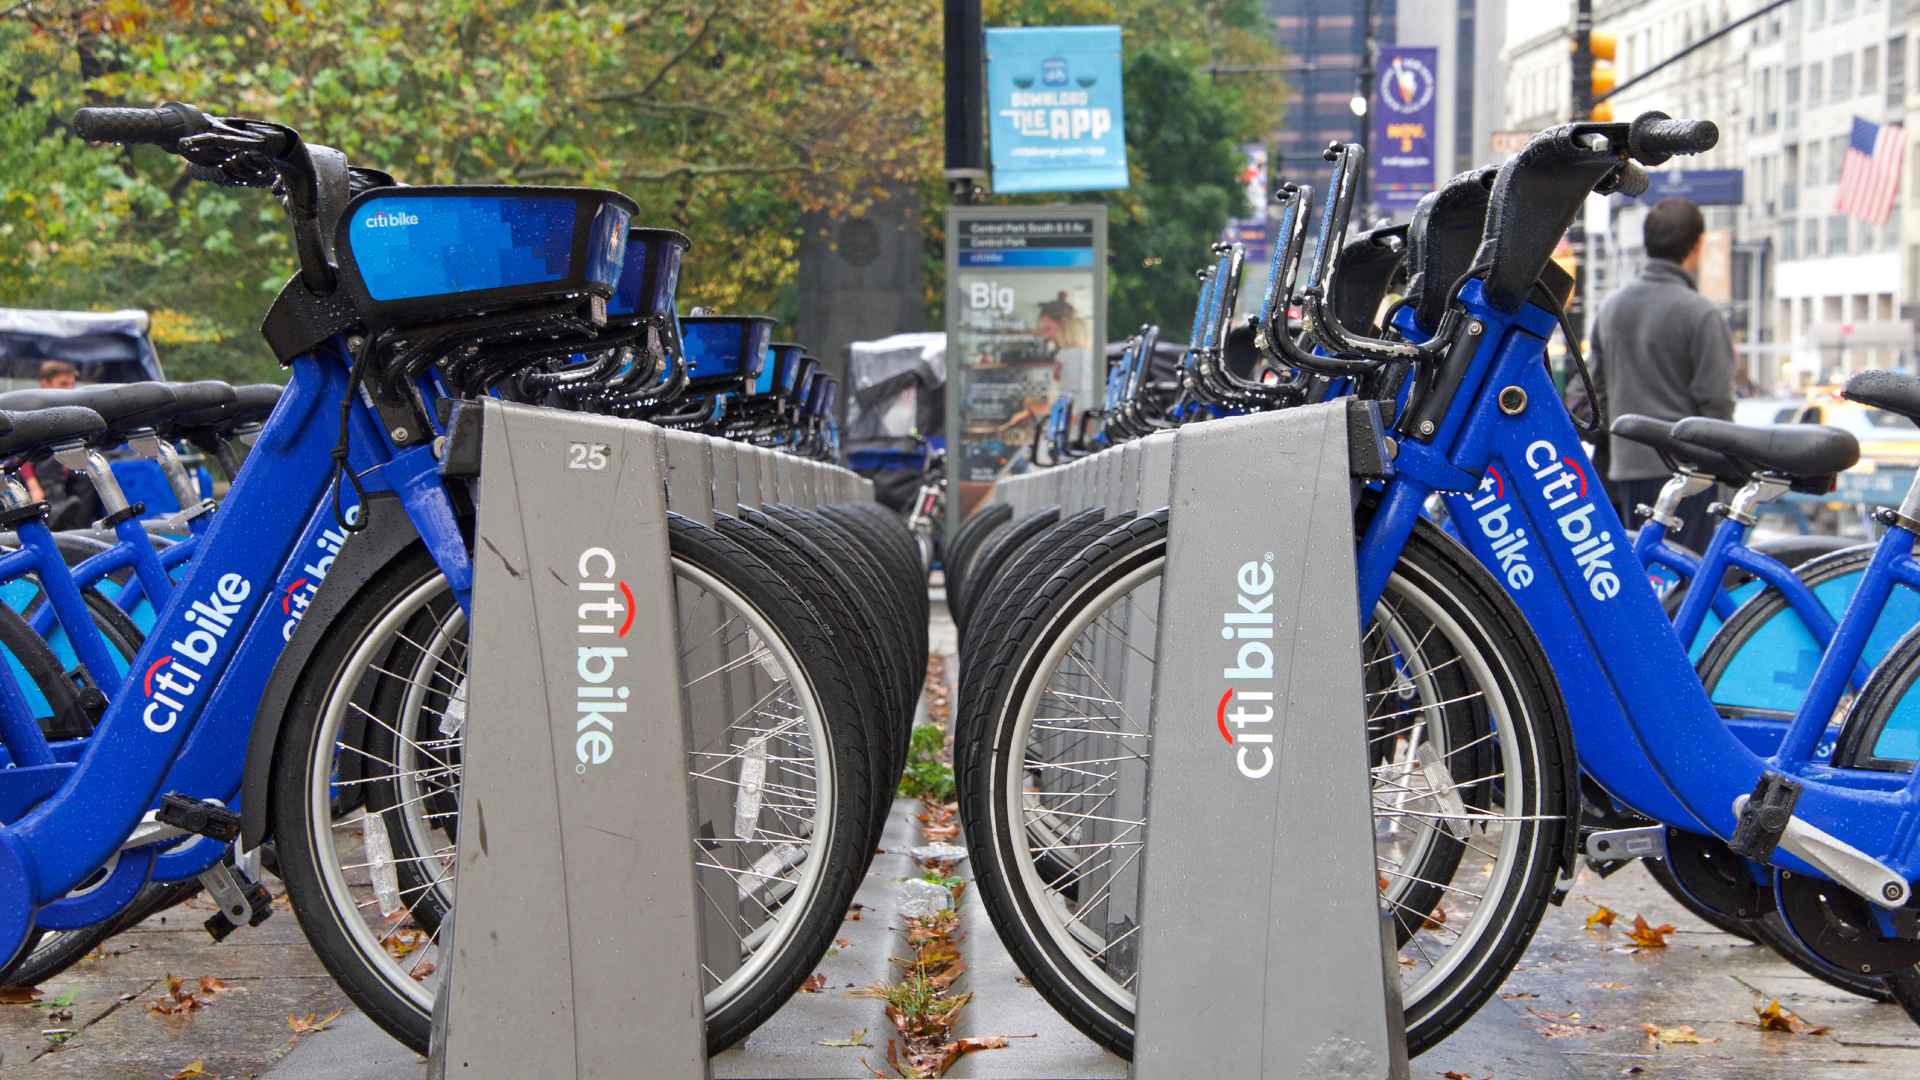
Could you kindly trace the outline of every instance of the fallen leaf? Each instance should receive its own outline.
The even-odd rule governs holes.
[[[1469,1074],[1451,1071],[1438,1074],[1445,1080],[1477,1080]],[[1478,1080],[1494,1080],[1491,1075],[1487,1077]]]
[[[1447,920],[1446,912],[1437,905],[1423,923],[1423,929],[1431,930],[1439,928],[1445,924]]]
[[[848,1039],[833,1039],[821,1040],[816,1044],[829,1047],[866,1047],[870,1045],[865,1042],[866,1030],[852,1031]]]
[[[1650,926],[1641,915],[1636,915],[1633,928],[1627,934],[1637,948],[1667,948],[1665,936],[1675,931],[1674,926],[1664,924],[1657,927]]]
[[[1781,1007],[1777,998],[1766,1007],[1754,1006],[1758,1022],[1736,1021],[1743,1026],[1753,1026],[1763,1030],[1786,1032],[1799,1035],[1822,1035],[1830,1031],[1831,1027],[1810,1025],[1793,1013]]]
[[[170,1080],[187,1080],[194,1077],[201,1077],[204,1073],[204,1062],[198,1060],[191,1063],[178,1073],[173,1076]]]
[[[1719,1038],[1698,1036],[1691,1025],[1681,1025],[1675,1028],[1663,1028],[1651,1023],[1641,1025],[1649,1038],[1659,1044],[1672,1045],[1694,1045],[1721,1042]]]
[[[826,981],[824,975],[820,973],[815,973],[802,983],[801,989],[805,992],[815,993],[825,990]]]
[[[930,978],[929,982],[936,991],[944,991],[950,988],[959,977],[967,971],[967,965],[963,958],[954,957],[941,971]]]
[[[1590,988],[1598,988],[1604,991],[1608,991],[1629,989],[1634,988],[1629,984],[1620,983],[1614,982],[1598,982],[1588,984]]]
[[[244,990],[244,987],[230,987],[218,978],[203,974],[199,979],[199,983],[202,993],[213,995],[221,993]]]
[[[1533,1025],[1546,1038],[1567,1037],[1585,1037],[1606,1030],[1598,1025],[1569,1022],[1578,1019],[1578,1014],[1569,1014],[1543,1013],[1529,1005],[1526,1011],[1546,1021],[1544,1026]]]
[[[43,997],[43,991],[34,986],[9,986],[0,988],[0,1004],[30,1004]]]
[[[336,1010],[327,1017],[316,1022],[317,1013],[311,1013],[303,1018],[288,1017],[289,1028],[297,1034],[306,1034],[327,1030],[329,1025],[344,1012],[343,1008]]]
[[[419,965],[409,972],[410,976],[416,981],[421,981],[437,972],[437,963],[426,962]]]
[[[834,943],[836,948],[847,948],[851,947],[853,943],[849,939],[841,938],[837,938]]]
[[[1610,929],[1618,914],[1603,906],[1598,906],[1596,911],[1587,917],[1586,926],[1589,929],[1593,928],[1596,924]]]
[[[859,921],[862,919],[862,913],[856,910],[849,913],[842,922]]]
[[[1006,1037],[998,1036],[965,1038],[942,1046],[938,1049],[937,1071],[930,1075],[940,1075],[962,1056],[973,1051],[1005,1048],[1008,1041]]]

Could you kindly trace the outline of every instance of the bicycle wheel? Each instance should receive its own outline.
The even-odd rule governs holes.
[[[1007,524],[1013,516],[1012,508],[1003,502],[982,507],[966,520],[954,534],[947,546],[947,558],[943,560],[946,590],[949,608],[954,609],[958,607],[960,595],[975,558],[992,535]]]
[[[978,599],[988,594],[1001,569],[1029,543],[1061,520],[1062,515],[1059,507],[1047,507],[1012,522],[997,532],[981,551],[969,572],[961,598],[961,607],[953,611],[957,630],[962,640],[966,639]]]
[[[1410,1054],[1435,1045],[1489,999],[1524,951],[1550,899],[1563,856],[1573,751],[1551,673],[1528,628],[1472,557],[1423,524],[1409,542],[1363,639],[1381,904],[1395,914],[1403,949],[1400,968]],[[1050,578],[1029,601],[991,672],[987,722],[970,734],[959,756],[963,821],[979,889],[1001,937],[1032,984],[1091,1039],[1125,1056],[1132,1048],[1136,866],[1148,838],[1143,803],[1152,742],[1145,723],[1157,646],[1158,591],[1166,557],[1165,511],[1130,522],[1092,545]]]
[[[866,863],[872,792],[866,757],[869,738],[837,654],[796,593],[750,552],[710,529],[670,515],[671,555],[681,627],[682,702],[697,731],[721,733],[689,754],[689,788],[694,806],[725,808],[700,852],[704,920],[733,933],[725,949],[702,948],[709,1049],[715,1052],[743,1038],[795,992],[830,944]],[[416,547],[379,572],[333,622],[303,672],[276,748],[272,787],[280,870],[306,937],[345,993],[382,1028],[418,1052],[427,1049],[443,914],[454,902],[460,743],[464,733],[465,625],[442,577],[424,551]],[[368,742],[340,740],[350,713],[412,753],[373,761]],[[342,799],[335,790],[335,763],[343,756],[363,757],[364,800]],[[431,809],[440,796],[449,812]]]

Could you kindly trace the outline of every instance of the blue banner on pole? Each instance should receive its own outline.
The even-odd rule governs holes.
[[[1436,189],[1437,48],[1385,46],[1379,50],[1372,96],[1374,161],[1373,165],[1374,203],[1380,210],[1411,210],[1424,195]]]
[[[994,193],[1010,193],[1123,189],[1128,187],[1124,125],[1120,28],[1116,25],[1030,28],[993,28],[986,30],[987,80]]]
[[[1700,205],[1741,205],[1744,201],[1744,169],[1683,170],[1675,169],[1649,172],[1650,187],[1637,201],[1646,206],[1671,197],[1686,198]]]

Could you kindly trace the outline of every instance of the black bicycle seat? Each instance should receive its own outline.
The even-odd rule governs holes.
[[[1751,471],[1724,454],[1687,443],[1682,443],[1673,438],[1674,421],[1660,420],[1638,414],[1626,414],[1616,418],[1610,426],[1611,435],[1650,447],[1660,453],[1669,464],[1691,466],[1737,488],[1751,482]]]
[[[163,433],[172,438],[190,437],[195,433],[211,432],[217,436],[244,423],[263,420],[273,411],[285,388],[277,384],[250,384],[231,388],[232,400],[176,415],[163,425]]]
[[[1907,417],[1920,423],[1920,377],[1887,371],[1871,370],[1859,372],[1848,378],[1842,390],[1842,396],[1846,399]]]
[[[142,382],[123,384],[105,384],[68,389],[26,389],[0,394],[0,410],[18,412],[71,407],[90,409],[106,422],[105,432],[120,433],[149,427],[173,414],[175,399],[174,390],[161,382]]]
[[[82,407],[53,407],[29,411],[8,411],[0,413],[10,427],[9,431],[0,437],[0,457],[12,457],[74,439],[93,436],[107,430],[107,422],[95,411]]]
[[[186,383],[171,382],[166,384],[174,393],[176,410],[166,419],[171,420],[183,415],[236,402],[238,397],[235,388],[226,382],[214,380]],[[165,421],[155,421],[156,426]]]
[[[1673,439],[1722,453],[1758,469],[1798,479],[1826,478],[1850,468],[1859,461],[1859,443],[1851,433],[1835,427],[1808,424],[1742,425],[1720,420],[1696,417],[1679,421],[1672,430]]]

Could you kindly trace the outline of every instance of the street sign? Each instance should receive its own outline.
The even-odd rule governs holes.
[[[1686,198],[1700,205],[1741,205],[1744,201],[1744,169],[1688,170],[1675,169],[1649,172],[1650,188],[1637,201],[1643,205],[1651,205],[1663,199],[1674,197]]]
[[[1032,28],[993,28],[986,31],[988,109],[990,117],[992,188],[997,193],[1048,192],[1122,189],[1128,188],[1122,87],[1121,32],[1119,26],[1069,26]]]
[[[1373,181],[1375,206],[1382,210],[1410,210],[1436,186],[1437,48],[1430,47],[1385,46],[1379,50],[1374,95],[1373,140],[1374,150]]]
[[[1505,156],[1516,154],[1539,132],[1536,131],[1498,131],[1490,133],[1490,154]]]
[[[985,500],[999,478],[1032,469],[1032,442],[1059,393],[1073,393],[1078,410],[1097,406],[1106,336],[1106,208],[1102,206],[949,206],[946,216],[949,475],[958,481],[958,498],[950,501],[956,524]]]

